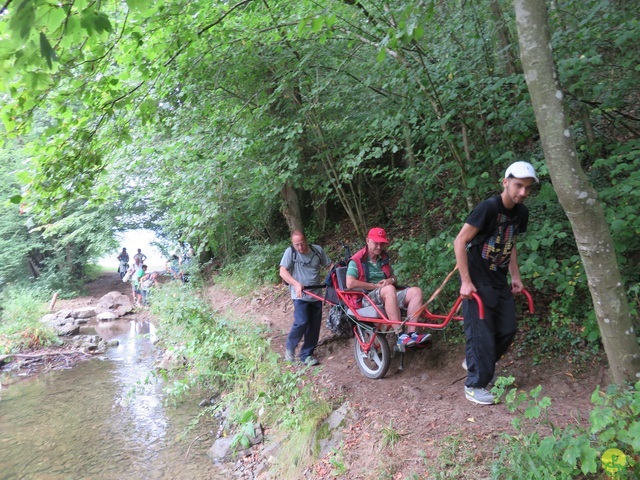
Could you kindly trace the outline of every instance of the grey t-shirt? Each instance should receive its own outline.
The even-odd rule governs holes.
[[[305,254],[295,251],[292,246],[286,249],[280,262],[280,266],[285,267],[295,279],[304,285],[317,285],[322,283],[324,279],[321,273],[321,267],[326,267],[330,265],[331,261],[322,248],[318,245],[313,244],[309,246],[310,248],[309,252]],[[304,295],[300,298],[296,297],[296,293],[294,288],[290,286],[291,297],[293,300],[318,301],[317,299],[308,295]],[[320,296],[324,296],[321,289],[313,289],[312,292]]]

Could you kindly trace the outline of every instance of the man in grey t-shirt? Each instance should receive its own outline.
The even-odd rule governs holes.
[[[315,298],[303,293],[303,287],[310,285],[316,285],[322,283],[321,267],[329,267],[331,262],[321,246],[308,244],[304,233],[296,229],[291,236],[292,246],[285,251],[280,262],[280,276],[289,285],[294,306],[294,322],[286,342],[285,351],[285,360],[293,361],[295,357],[295,351],[300,341],[304,337],[303,345],[300,351],[300,360],[304,363],[311,366],[320,363],[312,356],[318,342],[322,316],[322,302]]]

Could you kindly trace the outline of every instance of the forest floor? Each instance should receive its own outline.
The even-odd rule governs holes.
[[[463,391],[465,372],[461,366],[464,355],[464,345],[444,342],[444,332],[436,332],[432,348],[409,351],[404,357],[404,370],[400,371],[400,354],[394,356],[388,373],[382,380],[370,380],[362,375],[354,359],[352,339],[334,339],[323,323],[320,344],[315,353],[321,365],[311,368],[312,378],[322,395],[338,406],[347,400],[353,412],[344,429],[344,448],[331,459],[320,459],[304,476],[310,479],[331,479],[341,466],[348,472],[339,478],[360,479],[376,478],[389,479],[422,478],[490,478],[490,466],[502,434],[514,432],[511,423],[514,418],[505,405],[479,406],[466,400]],[[591,408],[590,397],[596,386],[606,381],[605,365],[580,373],[568,362],[560,361],[536,366],[528,356],[515,356],[511,351],[498,364],[500,375],[514,375],[518,387],[526,391],[542,385],[542,395],[552,398],[551,419],[558,426],[585,420]],[[284,345],[292,320],[292,306],[286,286],[275,286],[262,289],[251,298],[239,297],[213,284],[206,289],[209,300],[217,311],[250,318],[269,327],[272,348],[284,356]],[[55,309],[77,307],[95,303],[106,293],[115,290],[130,294],[130,286],[120,281],[117,273],[107,273],[87,285],[87,297],[59,301]],[[148,317],[148,311],[141,311],[135,315]]]

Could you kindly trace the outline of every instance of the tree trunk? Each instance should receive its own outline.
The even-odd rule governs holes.
[[[608,362],[615,382],[636,381],[640,378],[640,351],[631,320],[628,301],[618,267],[611,235],[595,190],[589,182],[578,160],[562,101],[562,92],[557,82],[554,59],[551,49],[545,0],[514,0],[521,60],[535,115],[550,176],[561,204],[570,221],[585,270]]]
[[[517,60],[512,43],[511,35],[498,0],[490,0],[490,8],[493,19],[494,20],[499,41],[500,50],[505,62],[505,67],[508,74],[522,73],[522,69]]]
[[[301,211],[297,194],[288,181],[287,180],[281,191],[281,195],[284,201],[282,212],[285,218],[291,232],[295,230],[303,230],[304,224],[303,226]]]

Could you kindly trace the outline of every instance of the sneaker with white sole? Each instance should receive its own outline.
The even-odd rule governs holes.
[[[320,362],[315,358],[311,356],[309,356],[302,362],[307,366],[314,366],[319,365]]]
[[[293,362],[295,358],[295,355],[293,351],[286,349],[285,350],[285,361],[289,362]]]
[[[491,405],[496,403],[496,400],[493,394],[483,388],[479,388],[469,387],[465,386],[464,389],[466,398],[470,401],[478,404],[485,405]]]
[[[416,343],[416,341],[409,335],[405,333],[403,333],[398,337],[397,344],[401,351],[405,351],[402,349],[409,347],[413,347]]]

